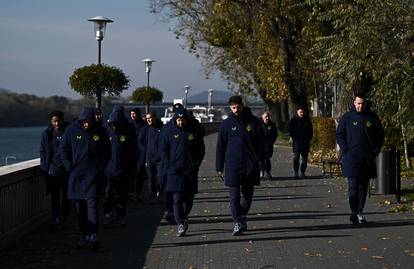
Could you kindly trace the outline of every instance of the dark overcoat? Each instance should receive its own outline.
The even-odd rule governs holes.
[[[105,170],[105,174],[109,179],[127,181],[136,168],[137,157],[136,156],[136,139],[135,135],[131,133],[129,129],[131,127],[127,124],[125,124],[125,119],[120,112],[115,111],[110,114],[108,120],[108,135],[110,140],[111,148],[111,157]],[[117,126],[115,130],[110,127],[111,122]]]
[[[342,116],[337,127],[336,134],[337,142],[340,146],[342,159],[343,175],[347,177],[361,178],[368,179],[376,177],[376,169],[375,158],[379,153],[384,141],[384,131],[378,116],[375,113],[368,109],[364,112],[358,113],[354,108]]]
[[[260,184],[260,173],[259,162],[262,158],[264,145],[264,134],[258,118],[252,115],[250,111],[244,110],[240,118],[236,117],[233,113],[230,113],[227,119],[222,122],[218,136],[216,150],[216,172],[224,172],[225,176],[225,186],[238,186],[244,184]]]
[[[137,143],[136,144],[136,149],[137,163],[138,169],[143,169],[145,165],[146,147],[145,143],[141,141],[146,141],[142,138],[145,137],[146,122],[141,118],[140,109],[138,108],[134,108],[130,111],[134,111],[137,115],[137,119],[135,121],[131,120],[129,124],[131,128],[135,135]]]
[[[69,124],[65,122],[60,127],[60,135],[56,135],[56,141],[53,140],[54,132],[54,128],[50,125],[43,131],[40,146],[40,166],[41,170],[47,174],[50,174],[54,176],[61,175],[65,170],[63,164],[59,155],[59,150],[60,142],[62,141],[64,133]]]
[[[204,157],[205,147],[203,137],[199,135],[196,128],[194,128],[188,120],[189,125],[184,128],[180,128],[176,126],[175,121],[172,121],[161,130],[159,150],[164,174],[163,178],[166,180],[166,191],[171,192],[176,192],[197,193],[197,183],[192,175],[193,171],[199,167]]]
[[[301,118],[296,116],[290,120],[288,131],[289,129],[289,134],[292,139],[292,146],[293,152],[309,152],[310,148],[310,142],[313,136],[313,128],[312,123],[309,117],[305,116]]]
[[[263,158],[271,158],[273,154],[273,146],[278,136],[278,131],[275,123],[269,119],[269,121],[266,125],[261,118],[260,123],[261,121],[261,127],[262,127],[265,139],[264,142],[264,147]]]
[[[138,143],[142,143],[145,144],[146,151],[145,162],[148,163],[156,164],[160,162],[159,146],[159,142],[161,130],[163,127],[163,123],[159,120],[157,119],[153,125],[148,125],[146,126],[142,136],[140,137],[141,141]]]
[[[68,127],[63,138],[60,148],[60,156],[65,169],[69,172],[68,195],[68,199],[78,199],[97,198],[103,194],[104,174],[105,169],[110,156],[110,147],[108,135],[103,128],[97,127],[92,124],[89,130],[85,130],[82,126],[82,120],[87,119],[94,123],[94,108],[84,108],[79,117],[79,121],[75,122]]]

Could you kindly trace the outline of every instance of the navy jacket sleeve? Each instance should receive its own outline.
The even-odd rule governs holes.
[[[347,115],[345,114],[340,118],[338,126],[336,130],[336,136],[337,144],[338,144],[340,148],[342,153],[346,153],[348,150],[347,140],[346,135],[346,121]]]
[[[71,132],[70,127],[66,132],[60,145],[60,150],[59,155],[61,159],[61,161],[66,171],[69,172],[72,170],[73,164],[72,153],[71,136]]]
[[[205,155],[205,146],[203,137],[201,133],[198,133],[197,142],[196,142],[194,158],[194,163],[197,168],[201,165]]]
[[[165,174],[167,167],[168,162],[169,164],[170,156],[170,145],[168,139],[168,128],[165,127],[161,129],[159,145],[159,149],[160,155],[163,171]]]
[[[218,135],[216,149],[216,171],[219,172],[223,172],[224,170],[224,165],[225,155],[227,144],[227,132],[225,126],[225,122],[223,122],[220,127],[220,129]]]
[[[49,153],[48,138],[47,130],[45,130],[42,134],[42,136],[40,146],[40,167],[42,171],[47,172],[48,172],[49,166],[49,162],[50,162],[48,158]]]
[[[145,165],[146,153],[146,149],[147,131],[148,127],[145,125],[140,128],[137,138],[138,154],[138,165],[141,166]]]

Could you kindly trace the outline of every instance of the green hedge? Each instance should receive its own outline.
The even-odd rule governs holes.
[[[313,138],[311,143],[314,148],[325,149],[334,149],[336,145],[336,138],[335,134],[336,130],[335,123],[334,119],[329,117],[315,117],[311,118],[313,126]]]

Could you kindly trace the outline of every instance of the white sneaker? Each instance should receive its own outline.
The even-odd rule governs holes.
[[[187,228],[186,230],[185,224],[179,224],[177,228],[177,236],[180,237],[184,236],[185,235]]]
[[[366,218],[361,214],[358,214],[357,216],[358,220],[358,223],[361,224],[366,224],[367,222]]]
[[[242,235],[243,233],[242,228],[242,224],[240,223],[235,223],[234,228],[232,234],[234,236]]]

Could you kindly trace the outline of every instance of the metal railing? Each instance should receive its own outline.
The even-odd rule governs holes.
[[[6,166],[0,168],[0,248],[2,248],[12,241],[17,239],[38,224],[46,220],[50,209],[49,196],[46,195],[45,179],[40,170],[39,163],[39,159],[32,160]]]

